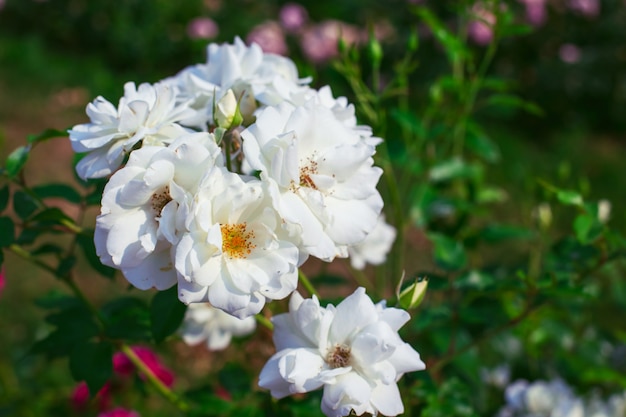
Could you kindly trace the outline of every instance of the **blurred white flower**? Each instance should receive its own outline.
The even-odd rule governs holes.
[[[511,370],[509,365],[503,364],[491,369],[485,368],[481,368],[481,377],[482,381],[488,384],[498,388],[504,389],[510,381]]]
[[[177,102],[177,94],[176,87],[163,83],[152,85],[145,83],[136,87],[134,83],[129,82],[124,85],[124,95],[120,100],[117,108],[102,97],[97,97],[93,102],[88,104],[86,111],[91,123],[77,125],[69,130],[69,136],[74,152],[89,152],[78,164],[76,168],[78,174],[82,179],[104,177],[115,171],[122,163],[126,155],[142,141],[142,146],[150,145],[165,146],[181,135],[191,132],[180,125],[180,121],[194,114],[185,102]]]
[[[105,187],[103,194],[101,213],[96,220],[95,239],[96,250],[103,264],[120,269],[131,284],[140,289],[156,288],[160,290],[168,288],[176,283],[176,275],[170,253],[171,246],[177,242],[181,225],[199,182],[208,167],[223,164],[221,151],[215,143],[212,135],[205,133],[196,133],[183,136],[168,147],[147,146],[132,152],[126,166],[115,173]]]
[[[275,105],[290,97],[293,92],[301,88],[305,81],[299,79],[296,65],[289,59],[281,56],[263,52],[258,43],[247,46],[238,36],[232,44],[219,44],[213,43],[208,45],[208,60],[206,64],[200,64],[188,67],[165,81],[177,86],[180,90],[179,101],[192,101],[191,105],[196,112],[194,116],[184,120],[185,125],[206,129],[206,124],[214,124],[213,115],[213,103],[219,101],[230,88],[240,102],[240,108],[246,124],[253,122],[253,114],[258,105]]]
[[[507,387],[505,391],[505,396],[507,404],[499,412],[498,416],[515,416],[524,417],[528,416],[539,417],[584,417],[584,405],[582,400],[576,397],[569,386],[559,379],[556,379],[548,382],[540,380],[530,383],[524,380],[517,380]]]
[[[393,416],[401,414],[404,410],[397,383],[404,373],[426,369],[419,355],[409,344],[402,341],[397,332],[411,317],[406,311],[374,304],[366,294],[364,288],[360,288],[336,306],[320,307],[317,297],[304,300],[297,292],[292,295],[290,302],[290,312],[273,317],[275,342],[277,353],[271,357],[262,370],[259,379],[259,386],[270,390],[273,396],[280,399],[291,394],[308,392],[323,387],[322,410],[329,417],[347,416],[353,411],[357,416],[366,413]]]
[[[176,247],[175,266],[179,276],[179,299],[185,303],[209,301],[212,305],[240,318],[244,318],[260,312],[267,300],[286,298],[297,286],[299,259],[298,249],[282,230],[282,223],[263,189],[263,184],[255,179],[245,182],[239,175],[229,172],[224,168],[215,167],[208,172],[195,197],[195,201],[185,220],[186,230]]]
[[[184,342],[190,345],[197,345],[201,343],[206,343],[209,350],[224,350],[230,343],[232,336],[244,336],[252,333],[256,328],[256,321],[254,317],[249,317],[243,320],[226,313],[219,309],[213,307],[207,303],[193,303],[188,306],[180,332]]]
[[[612,206],[610,201],[605,199],[603,199],[598,202],[598,220],[602,223],[606,223],[610,219],[611,211]]]
[[[298,226],[301,239],[300,250],[328,262],[338,256],[347,257],[346,246],[358,243],[374,228],[383,205],[382,199],[375,186],[383,170],[373,165],[374,146],[365,143],[357,130],[348,127],[338,120],[330,109],[313,100],[303,106],[295,107],[286,103],[257,112],[257,121],[242,133],[244,156],[251,169],[259,171],[261,179],[268,182],[271,195],[275,206],[282,218]]]
[[[396,229],[392,226],[386,223],[384,215],[380,215],[374,229],[367,235],[363,241],[354,245],[348,247],[349,256],[352,267],[360,270],[364,269],[366,264],[379,265],[384,263],[396,237]]]

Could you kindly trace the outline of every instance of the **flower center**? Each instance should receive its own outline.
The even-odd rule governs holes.
[[[222,251],[232,258],[245,259],[257,245],[252,244],[252,240],[255,236],[254,231],[247,231],[247,223],[242,223],[231,225],[230,224],[220,225],[222,237]]]
[[[333,369],[343,367],[350,366],[351,352],[351,348],[344,344],[336,344],[329,352],[327,355],[326,361]]]
[[[305,163],[301,161],[301,166],[299,174],[299,183],[296,187],[295,181],[292,181],[290,188],[292,192],[296,192],[298,188],[303,187],[311,188],[315,190],[319,190],[317,186],[311,177],[313,175],[318,174],[318,162],[314,160],[315,152],[312,156],[308,157]]]
[[[152,195],[150,203],[154,213],[155,213],[155,218],[161,218],[161,213],[163,209],[172,199],[169,192],[169,186],[165,186],[161,191],[157,192]]]

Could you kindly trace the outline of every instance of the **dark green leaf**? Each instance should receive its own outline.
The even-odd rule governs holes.
[[[186,305],[181,302],[178,298],[178,292],[177,285],[167,290],[158,292],[153,298],[150,307],[151,327],[154,340],[158,343],[162,341],[177,330],[183,320],[186,309]]]
[[[77,236],[77,241],[78,245],[82,248],[84,255],[91,267],[93,268],[102,275],[108,278],[113,278],[115,274],[116,270],[112,268],[102,264],[96,252],[95,246],[93,238],[93,231],[85,230],[86,234],[81,234]]]
[[[13,209],[16,214],[22,219],[26,219],[32,215],[39,207],[39,203],[32,197],[26,193],[22,191],[16,191],[13,196]]]
[[[239,364],[229,363],[218,373],[218,378],[222,386],[231,394],[234,399],[240,398],[248,393],[251,388],[251,379],[248,370]]]
[[[601,236],[604,231],[604,225],[598,220],[597,216],[593,216],[589,214],[581,214],[576,217],[573,225],[576,235],[576,236],[580,243],[585,244],[591,243]]]
[[[540,107],[533,103],[525,100],[517,96],[509,94],[494,94],[487,99],[487,105],[490,105],[498,107],[504,106],[523,110],[529,113],[538,116],[543,116],[543,111]]]
[[[23,146],[16,149],[7,157],[6,164],[6,172],[10,178],[14,178],[23,168],[28,159],[29,154],[30,150],[30,146]]]
[[[0,188],[0,212],[4,211],[8,205],[10,194],[10,192],[8,184]]]
[[[105,331],[107,336],[114,339],[149,341],[152,336],[150,325],[150,314],[147,306],[142,300],[132,297],[123,297],[114,300],[106,304],[101,311],[107,322]]]
[[[326,286],[340,286],[344,285],[348,283],[348,281],[345,277],[337,275],[327,274],[321,274],[311,278],[311,280],[315,285]]]
[[[528,239],[533,237],[534,233],[530,230],[522,227],[507,225],[488,225],[479,232],[479,237],[488,242],[493,243],[502,242],[500,241],[515,239]]]
[[[60,209],[56,207],[49,207],[38,213],[29,220],[35,222],[47,223],[56,224],[63,224],[63,222],[67,222],[74,223],[73,219],[68,216]]]
[[[14,242],[15,236],[14,222],[8,217],[2,216],[4,217],[0,217],[0,247],[5,247],[10,245]]]
[[[442,234],[434,233],[430,233],[429,237],[434,247],[434,257],[437,265],[446,270],[458,270],[464,267],[467,261],[466,253],[462,243]]]
[[[91,395],[94,396],[112,376],[113,370],[112,358],[113,354],[113,348],[111,344],[107,342],[90,342],[88,341],[75,346],[71,353],[69,364],[72,375],[77,382],[82,381],[86,382]]]
[[[56,273],[58,277],[63,277],[67,276],[70,270],[75,266],[76,262],[76,257],[74,256],[69,256],[63,259],[62,259],[57,268]]]
[[[65,251],[64,250],[61,246],[49,243],[47,243],[39,246],[35,249],[31,251],[32,256],[33,255],[52,254],[57,254],[57,255],[61,254]]]
[[[455,64],[463,58],[469,55],[468,51],[464,43],[451,32],[435,15],[431,10],[424,7],[416,8],[416,12],[431,30],[434,36],[444,47],[447,57],[451,64]]]
[[[42,132],[38,134],[31,134],[27,136],[27,141],[30,145],[38,142],[42,142],[53,138],[62,137],[68,137],[67,131],[63,131],[54,129],[47,129]]]
[[[38,197],[42,199],[49,198],[61,198],[73,203],[80,203],[82,199],[81,194],[72,187],[68,185],[64,184],[51,183],[50,184],[39,185],[32,188],[32,190]]]
[[[58,290],[52,290],[45,295],[35,300],[35,305],[42,308],[47,309],[62,309],[79,308],[83,307],[82,302],[78,299],[74,297],[68,295]]]

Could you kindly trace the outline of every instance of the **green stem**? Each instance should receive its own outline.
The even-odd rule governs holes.
[[[318,297],[320,296],[306,275],[299,269],[298,271],[299,279],[302,284],[309,293],[310,295],[314,295]]]
[[[120,349],[158,392],[165,398],[177,407],[180,411],[185,412],[189,411],[190,407],[184,400],[167,387],[135,353],[129,345],[122,343]]]
[[[270,330],[271,330],[275,329],[273,324],[268,318],[261,314],[256,314],[255,317],[256,321],[263,326]]]

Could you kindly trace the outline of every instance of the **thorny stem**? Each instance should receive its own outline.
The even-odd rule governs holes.
[[[122,343],[119,348],[146,378],[155,389],[165,398],[177,407],[180,411],[185,412],[189,411],[190,407],[182,398],[177,395],[165,385],[163,383],[141,359],[135,353],[129,345]]]

